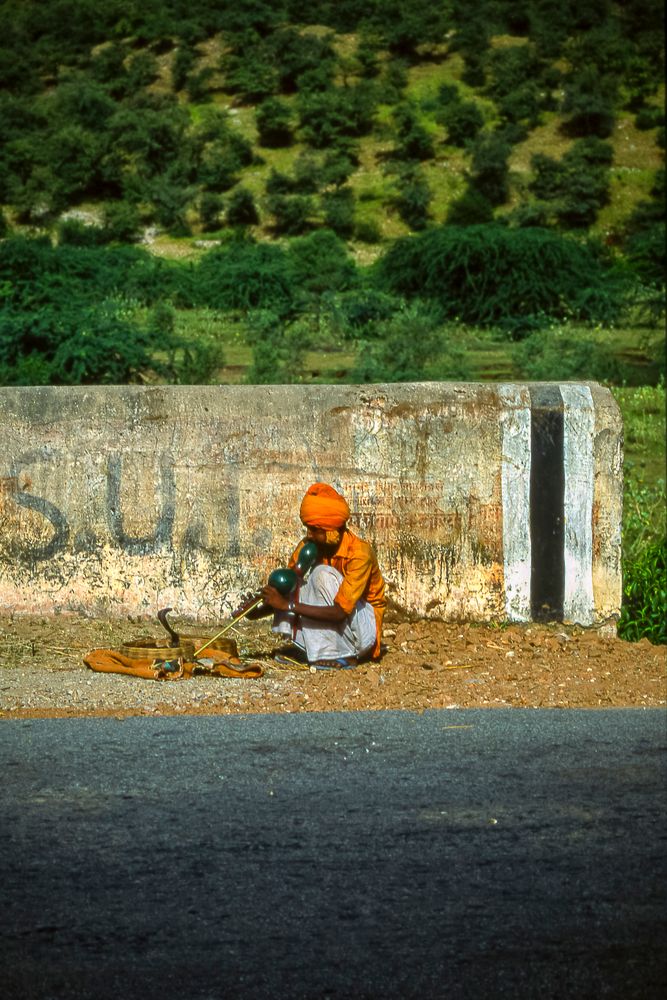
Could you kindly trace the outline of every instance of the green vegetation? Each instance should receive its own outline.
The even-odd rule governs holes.
[[[620,170],[632,188],[643,183],[640,174],[659,170],[664,149],[662,7],[657,0],[624,4],[596,0],[583,11],[568,2],[555,15],[539,0],[475,0],[474,4],[426,5],[417,0],[316,2],[305,15],[293,0],[270,3],[241,0],[232,9],[209,0],[110,1],[102,10],[91,0],[0,0],[0,203],[10,227],[55,231],[63,212],[85,205],[101,217],[120,206],[135,213],[135,230],[157,225],[176,237],[213,232],[210,195],[223,195],[241,185],[253,194],[256,213],[243,218],[262,241],[295,233],[298,213],[306,210],[307,226],[331,228],[326,202],[331,184],[349,183],[354,215],[362,216],[356,192],[402,164],[410,176],[422,164],[416,191],[386,187],[375,222],[381,239],[446,221],[462,190],[449,184],[424,208],[424,193],[436,176],[452,170],[487,201],[493,218],[529,224],[538,214],[557,230],[598,230],[623,250],[634,202],[610,182]],[[316,165],[312,191],[270,192],[268,179],[306,151]],[[544,149],[538,137],[551,128],[552,142]],[[611,232],[602,216],[608,208],[614,221]],[[326,161],[339,164],[335,180]],[[346,221],[346,239],[357,238]]]
[[[113,382],[330,382],[420,379],[599,379],[617,388],[628,435],[623,635],[665,641],[656,619],[664,603],[664,539],[655,526],[665,495],[634,449],[655,450],[642,426],[658,422],[664,374],[665,217],[663,9],[657,0],[599,0],[546,6],[542,0],[488,0],[432,6],[413,0],[312,0],[306,16],[297,1],[134,0],[0,0],[0,385]]]
[[[625,428],[625,477],[623,531],[623,605],[618,634],[631,642],[644,637],[655,643],[667,644],[667,543],[665,469],[665,382],[658,386],[633,389],[617,388],[613,391],[623,415]]]

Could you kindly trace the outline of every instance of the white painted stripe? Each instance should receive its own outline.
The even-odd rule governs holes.
[[[593,449],[594,429],[594,407],[591,392],[587,385],[560,385],[564,408],[564,561],[565,571],[563,612],[565,620],[587,625],[594,621],[594,606],[592,572],[592,557],[594,469]]]
[[[531,469],[531,415],[530,396],[528,388],[515,385],[500,385],[498,391],[503,407],[500,418],[502,433],[502,460],[501,465],[505,607],[508,619],[512,621],[529,621],[531,614],[530,473]]]

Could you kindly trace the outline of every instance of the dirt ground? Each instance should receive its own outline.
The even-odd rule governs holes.
[[[385,633],[387,651],[380,662],[363,664],[354,670],[330,672],[276,665],[271,654],[279,647],[266,622],[241,625],[235,635],[242,660],[261,663],[265,673],[257,680],[200,676],[171,682],[92,672],[83,663],[84,654],[95,648],[118,648],[122,642],[146,636],[165,637],[158,623],[131,621],[108,621],[61,615],[49,617],[0,616],[0,716],[16,718],[105,715],[226,714],[353,710],[504,707],[596,708],[665,706],[667,702],[667,648],[647,642],[629,643],[615,637],[613,626],[591,629],[559,624],[496,627],[421,620],[412,622],[389,619]],[[196,631],[214,633],[216,623],[200,623]],[[177,630],[192,630],[193,623],[173,622]]]

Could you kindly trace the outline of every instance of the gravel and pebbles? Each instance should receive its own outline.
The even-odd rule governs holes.
[[[97,673],[84,666],[83,657],[93,648],[117,648],[127,639],[156,634],[155,624],[133,621],[110,621],[63,615],[50,617],[0,615],[0,718],[108,715],[221,714],[368,709],[413,709],[471,707],[658,707],[667,705],[667,649],[644,640],[631,644],[616,638],[614,628],[586,629],[570,625],[486,626],[428,621],[390,621],[386,630],[387,652],[379,663],[363,664],[353,671],[315,672],[276,665],[271,655],[277,644],[266,623],[248,624],[235,635],[242,659],[261,663],[265,673],[257,680],[200,676],[176,681],[150,681],[122,675]],[[193,623],[180,623],[184,631],[192,629]],[[209,633],[217,626],[208,622]]]

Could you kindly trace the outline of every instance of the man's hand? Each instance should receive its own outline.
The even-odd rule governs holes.
[[[283,595],[274,587],[267,585],[262,590],[262,594],[263,602],[277,611],[287,611],[289,607],[289,598]]]

